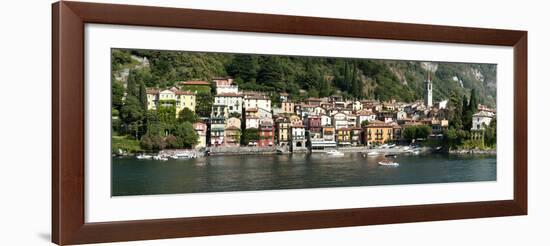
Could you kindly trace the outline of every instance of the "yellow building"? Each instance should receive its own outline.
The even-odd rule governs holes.
[[[177,91],[175,92],[176,96],[176,115],[179,115],[179,112],[185,108],[187,108],[194,112],[195,112],[196,102],[196,97],[195,93],[188,91]]]
[[[342,146],[346,146],[351,144],[351,129],[346,127],[344,128],[342,128],[336,129],[337,141],[338,145]]]
[[[364,131],[364,142],[370,145],[374,143],[382,144],[386,142],[394,139],[394,125],[390,123],[386,123],[381,121],[376,120],[369,123]]]
[[[161,91],[154,89],[149,89],[146,91],[147,97],[147,110],[155,110],[158,108],[159,104],[165,106],[170,106],[174,105],[176,110],[176,118],[179,114],[179,112],[186,108],[190,109],[191,111],[195,112],[196,102],[196,97],[195,93],[187,91],[181,91],[174,87],[173,88]]]

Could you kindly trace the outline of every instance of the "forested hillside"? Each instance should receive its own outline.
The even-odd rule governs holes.
[[[232,76],[242,90],[249,90],[270,92],[277,101],[276,95],[281,92],[288,92],[294,100],[306,97],[323,97],[335,94],[340,94],[347,98],[374,99],[384,100],[395,99],[399,101],[410,102],[423,98],[423,83],[429,72],[433,83],[434,101],[449,99],[459,101],[464,96],[469,96],[471,88],[476,90],[479,97],[479,102],[494,107],[496,102],[496,65],[486,64],[436,63],[410,61],[398,61],[286,56],[187,52],[114,49],[112,55],[113,85],[118,91],[130,76],[138,84],[143,82],[146,87],[171,87],[178,81],[193,80],[201,80],[210,81],[213,77]]]

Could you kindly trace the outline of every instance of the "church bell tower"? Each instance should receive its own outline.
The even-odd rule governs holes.
[[[430,74],[428,71],[427,77],[424,83],[424,104],[426,108],[430,108],[433,106],[432,99],[432,84]]]

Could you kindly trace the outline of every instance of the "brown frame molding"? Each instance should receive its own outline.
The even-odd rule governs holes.
[[[519,215],[527,215],[527,31],[521,31],[428,25],[309,17],[275,15],[139,6],[70,2],[63,1],[52,4],[52,241],[60,245],[137,240],[292,230],[384,224]],[[84,216],[84,23],[93,23],[222,30],[382,39],[509,46],[514,48],[514,118],[514,200],[366,208],[219,216],[95,223],[85,223]]]

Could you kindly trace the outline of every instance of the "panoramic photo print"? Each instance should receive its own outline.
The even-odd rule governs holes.
[[[111,196],[118,196],[290,189],[496,181],[497,112],[496,108],[497,64],[465,63],[276,55],[216,53],[112,48],[111,56]]]

